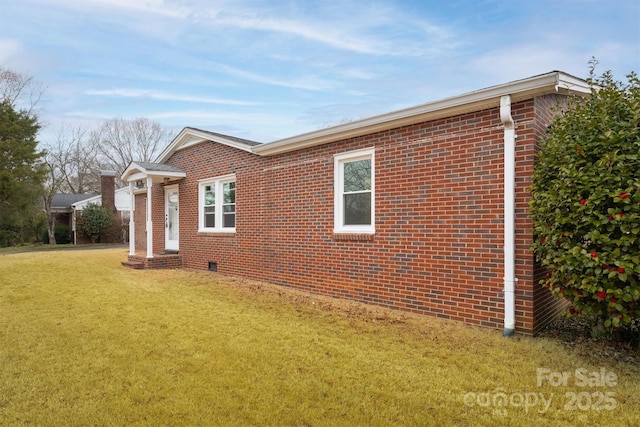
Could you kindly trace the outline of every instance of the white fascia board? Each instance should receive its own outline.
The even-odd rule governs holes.
[[[584,79],[578,78],[562,72],[557,72],[557,83],[556,88],[559,93],[571,94],[580,95],[587,95],[591,94],[591,87]]]
[[[150,177],[156,182],[165,178],[173,178],[177,179],[186,177],[186,172],[170,171],[156,171],[152,170],[150,171],[134,162],[132,162],[122,176],[122,180],[126,182],[134,182],[138,180],[143,180]]]
[[[163,163],[175,152],[176,148],[185,137],[190,129],[188,128],[183,128],[174,138],[164,150],[160,154],[154,162],[157,163]]]
[[[206,132],[191,128],[184,128],[172,141],[158,157],[155,161],[155,163],[165,163],[176,151],[207,141],[211,141],[225,145],[248,152],[252,152],[251,147],[233,140],[225,138],[219,135],[214,135]]]
[[[186,177],[186,172],[156,171],[145,171],[133,175],[128,178],[128,181],[135,181],[141,179],[151,178],[153,183],[162,182],[166,178],[180,179]]]
[[[83,210],[87,205],[92,203],[97,204],[101,204],[101,195],[97,195],[90,198],[79,201],[72,204],[71,203],[71,207],[75,210]]]
[[[99,194],[90,198],[79,201],[72,204],[71,203],[71,207],[75,210],[83,210],[88,204],[97,202],[101,203],[102,198],[102,194]],[[119,195],[121,197],[129,197],[129,187],[123,187],[114,191],[114,195],[117,199]]]
[[[370,134],[375,132],[438,119],[499,106],[501,96],[509,94],[515,102],[550,93],[565,93],[586,94],[590,93],[589,85],[583,80],[558,71],[488,88],[380,115],[267,143],[253,148],[253,152],[262,156],[274,155],[349,138]]]
[[[126,171],[123,175],[123,180],[126,182],[134,182],[138,180],[145,179],[146,179],[147,175],[144,171],[140,171],[128,173],[130,171]]]
[[[198,137],[202,139],[201,142],[206,140],[219,143],[238,149],[248,152],[252,152],[251,146],[247,145],[231,139],[224,138],[223,136],[210,134],[210,133],[193,129],[190,129],[190,135]]]
[[[122,181],[127,182],[134,181],[138,179],[143,179],[139,175],[144,169],[134,161],[132,161],[123,172],[121,176]]]

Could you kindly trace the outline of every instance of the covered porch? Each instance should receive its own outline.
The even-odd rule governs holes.
[[[129,224],[129,251],[128,260],[122,264],[134,268],[178,268],[182,266],[182,261],[179,252],[179,183],[186,175],[184,171],[169,165],[157,163],[143,162],[132,162],[123,173],[122,179],[128,183],[131,196],[132,211]],[[154,197],[157,205],[160,200],[164,200],[164,206],[154,206]],[[164,241],[154,241],[154,234],[156,240],[160,240],[160,236],[164,233]],[[156,233],[154,233],[154,210],[156,222]],[[160,214],[164,209],[164,221]],[[140,228],[144,225],[144,233]]]

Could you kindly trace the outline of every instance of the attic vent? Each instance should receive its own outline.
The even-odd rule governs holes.
[[[218,268],[217,267],[217,262],[208,261],[208,270],[210,271],[217,272]]]

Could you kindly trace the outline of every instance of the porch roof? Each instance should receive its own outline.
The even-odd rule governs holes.
[[[179,180],[186,177],[186,173],[182,170],[176,167],[164,163],[138,162],[133,161],[127,168],[122,175],[122,179],[127,182],[131,182],[151,178],[154,183],[161,182],[171,182]]]

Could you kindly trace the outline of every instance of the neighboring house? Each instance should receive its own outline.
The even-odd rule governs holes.
[[[115,178],[116,172],[108,170],[101,170],[101,194],[92,197],[73,204],[73,225],[72,230],[74,243],[90,243],[91,239],[78,233],[76,229],[76,221],[79,216],[87,205],[91,203],[107,208],[119,217],[123,224],[128,225],[131,208],[131,195],[130,188],[126,187],[115,190]]]
[[[114,191],[115,212],[121,220],[124,225],[128,225],[131,208],[131,195],[129,187],[124,187]],[[77,202],[72,205],[73,209],[72,229],[73,239],[74,243],[90,243],[91,241],[88,236],[79,236],[76,229],[76,220],[88,204],[96,204],[102,206],[103,200],[102,195],[97,195],[81,201]]]
[[[74,226],[74,213],[73,204],[93,197],[93,194],[54,194],[52,199],[51,210],[50,214],[54,216],[56,225],[64,225],[69,227],[68,230],[73,230]],[[70,234],[69,238],[72,242],[74,237]]]
[[[121,218],[123,222],[129,222],[129,217],[131,209],[131,196],[129,187],[124,187],[119,189],[115,190],[115,207],[117,215]],[[72,204],[72,206],[75,211],[82,211],[89,204],[93,204],[102,205],[102,195],[97,195]]]
[[[532,251],[533,229],[528,210],[530,183],[538,142],[569,94],[588,95],[587,82],[561,72],[553,72],[410,108],[263,144],[185,127],[153,163],[132,162],[122,176],[133,192],[128,265],[139,268],[182,267],[209,270],[262,280],[299,289],[488,327],[534,334],[564,306],[537,282],[545,272],[535,263]]]

